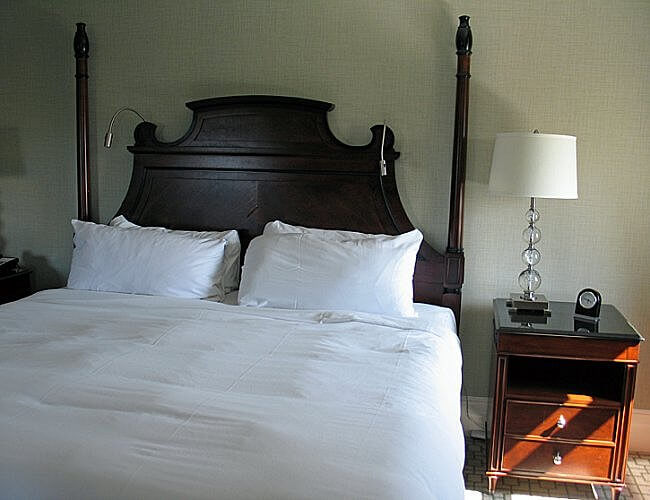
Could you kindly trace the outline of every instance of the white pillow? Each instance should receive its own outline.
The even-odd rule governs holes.
[[[371,238],[386,237],[386,235],[381,235],[341,230],[330,230],[290,225],[278,220],[266,224],[262,234],[285,234],[300,233],[309,234],[325,240],[343,241],[353,239]]]
[[[188,237],[164,231],[139,231],[73,220],[74,236],[74,246],[68,284],[68,288],[191,298],[202,298],[212,296],[223,299],[222,276],[226,239]]]
[[[143,229],[152,230],[160,230],[189,237],[196,237],[200,238],[211,237],[217,239],[226,239],[225,257],[223,275],[223,287],[226,294],[238,289],[239,285],[240,271],[240,262],[241,244],[236,230],[220,231],[194,231],[172,230],[162,227],[145,227],[137,225],[127,220],[124,216],[120,215],[111,220],[109,225],[114,227]]]
[[[239,305],[261,307],[273,307],[293,309],[350,310],[399,316],[414,316],[412,281],[416,257],[423,235],[417,230],[397,236],[380,236],[342,241],[324,240],[310,234],[301,233],[283,234],[265,234],[253,239],[246,253],[239,293]]]

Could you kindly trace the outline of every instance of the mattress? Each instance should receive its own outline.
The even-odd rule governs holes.
[[[464,448],[460,417],[461,356],[452,314],[447,308],[417,305],[418,318],[401,319],[350,312],[255,309],[196,300],[59,289],[40,292],[29,298],[0,307],[0,497],[40,499],[124,498],[245,499],[351,498],[358,499],[462,499]]]

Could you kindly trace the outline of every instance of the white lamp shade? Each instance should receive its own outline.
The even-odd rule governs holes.
[[[577,181],[576,137],[564,135],[533,133],[500,133],[496,136],[489,182],[489,191],[515,196],[547,198],[573,199],[578,198]]]

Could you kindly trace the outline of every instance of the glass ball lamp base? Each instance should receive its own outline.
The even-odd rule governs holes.
[[[536,208],[535,197],[530,197],[530,206],[525,215],[528,226],[522,231],[522,236],[527,245],[521,254],[522,260],[527,267],[519,275],[517,281],[523,292],[510,294],[512,305],[515,309],[525,311],[544,311],[548,310],[548,302],[543,294],[536,294],[535,291],[540,287],[542,280],[538,271],[533,267],[541,261],[541,253],[533,246],[541,240],[541,231],[534,225],[539,219],[539,213]]]

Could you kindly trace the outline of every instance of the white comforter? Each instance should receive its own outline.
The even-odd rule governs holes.
[[[367,314],[241,308],[202,301],[59,289],[45,291],[18,302],[0,306],[0,498],[71,499],[131,498],[136,499],[262,499],[323,498],[462,499],[464,454],[459,405],[461,356],[450,311],[440,308],[419,306],[420,319],[399,320]]]

